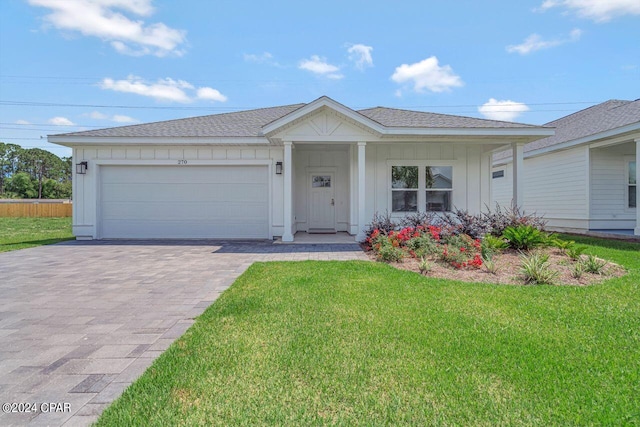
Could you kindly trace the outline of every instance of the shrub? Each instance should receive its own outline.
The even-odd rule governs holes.
[[[509,247],[509,243],[504,240],[504,239],[496,237],[490,234],[486,234],[483,238],[481,242],[481,255],[484,260],[491,260],[495,254]]]
[[[576,279],[580,279],[582,276],[584,272],[584,270],[583,263],[579,262],[574,265],[571,275]]]
[[[487,212],[482,214],[487,225],[491,233],[495,236],[501,236],[507,227],[516,227],[522,225],[528,225],[541,231],[545,229],[546,222],[542,216],[538,216],[535,212],[532,214],[527,214],[517,206],[512,205],[511,207],[505,208],[496,203],[495,210],[491,211],[491,209],[487,207]]]
[[[457,233],[468,235],[476,239],[481,238],[487,233],[491,232],[491,226],[482,214],[471,214],[466,210],[455,208],[452,212],[448,212],[444,214],[441,220],[442,224],[446,227],[457,230]]]
[[[469,267],[481,268],[482,264],[482,258],[480,253],[481,245],[479,240],[475,240],[469,236],[464,234],[456,236],[450,236],[446,238],[445,243],[442,249],[441,258],[450,265],[458,269]]]
[[[433,264],[429,262],[426,258],[422,257],[420,260],[418,267],[421,274],[425,275],[430,271],[432,270]]]
[[[399,262],[405,257],[405,252],[399,247],[394,246],[391,244],[383,244],[377,251],[377,259],[386,262]]]
[[[584,271],[593,274],[605,274],[605,268],[608,262],[600,259],[593,255],[588,255],[587,259],[582,259],[580,262]]]
[[[414,228],[422,227],[426,229],[429,225],[434,225],[435,213],[419,211],[414,213],[408,214],[400,220],[400,225],[405,228],[407,227]]]
[[[521,255],[521,271],[526,284],[553,284],[559,273],[556,271],[550,268],[548,255],[538,253],[534,253],[529,255],[525,254]]]
[[[429,255],[434,255],[440,253],[440,246],[430,233],[421,233],[419,236],[411,238],[406,244],[406,246],[412,254],[414,256],[417,258],[422,258]]]
[[[489,259],[483,258],[484,262],[484,265],[488,272],[492,274],[497,274],[498,269],[497,265],[493,259]]]
[[[515,227],[511,226],[506,228],[503,234],[503,238],[507,240],[510,248],[528,251],[536,247],[548,245],[548,237],[545,233],[530,225],[520,225]]]
[[[383,214],[376,212],[374,215],[371,222],[368,227],[365,233],[368,239],[376,230],[381,234],[387,234],[391,231],[397,229],[397,224],[393,222],[393,221],[388,211]]]
[[[575,245],[575,242],[574,244],[569,246],[566,250],[566,254],[573,260],[580,260],[583,253],[587,248],[587,246],[583,245]]]

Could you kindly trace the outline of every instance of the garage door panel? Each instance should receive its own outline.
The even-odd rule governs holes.
[[[113,184],[103,184],[101,197],[103,202],[139,202],[142,193],[146,202],[183,202],[207,200],[230,201],[261,200],[268,189],[267,184],[228,184],[210,183],[182,184],[172,183],[168,184],[148,183],[144,184],[140,183],[127,184],[123,183]]]
[[[176,221],[173,223],[169,221],[152,221],[131,220],[127,221],[105,221],[104,226],[109,229],[112,234],[116,236],[128,236],[131,238],[190,238],[194,239],[205,238],[227,238],[240,239],[242,238],[253,239],[265,232],[265,228],[264,224],[237,224],[235,232],[231,235],[228,234],[229,226],[225,225],[206,223],[195,221]],[[137,230],[135,236],[130,236],[130,231],[132,228]]]
[[[268,217],[268,168],[263,166],[104,166],[101,168],[100,205],[101,231],[103,238],[267,238],[269,234]]]

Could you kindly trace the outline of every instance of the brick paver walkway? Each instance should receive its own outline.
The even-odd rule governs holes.
[[[0,414],[0,425],[88,425],[178,337],[184,333],[198,316],[253,262],[275,260],[334,260],[367,259],[357,245],[275,245],[269,242],[161,241],[112,241],[71,242],[0,254],[0,403],[36,403],[36,412]],[[61,403],[60,407],[51,407],[48,403]]]

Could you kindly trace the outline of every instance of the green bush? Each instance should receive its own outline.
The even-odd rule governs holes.
[[[575,245],[570,246],[566,249],[566,253],[571,259],[575,260],[579,260],[584,251],[588,248],[584,245],[577,245],[573,244]]]
[[[430,255],[439,254],[441,250],[439,245],[433,238],[430,234],[422,234],[418,237],[415,237],[410,239],[406,244],[407,248],[414,253],[416,258],[422,258]]]
[[[588,255],[587,259],[582,259],[580,262],[584,271],[588,273],[595,274],[605,274],[605,268],[607,264],[607,261],[600,259],[593,255]]]
[[[394,246],[390,244],[383,244],[377,252],[377,259],[386,262],[399,262],[405,257],[405,252],[400,248]]]
[[[486,234],[483,238],[481,242],[481,255],[484,260],[491,260],[495,254],[509,247],[509,243],[502,238],[496,237],[490,234]]]
[[[558,276],[558,272],[550,268],[548,255],[540,253],[534,253],[529,255],[525,254],[521,255],[521,272],[524,278],[525,283],[530,284],[553,284]]]
[[[549,245],[549,236],[545,233],[530,225],[520,225],[518,226],[510,226],[505,229],[502,237],[507,240],[509,247],[514,249],[528,251],[534,248]]]

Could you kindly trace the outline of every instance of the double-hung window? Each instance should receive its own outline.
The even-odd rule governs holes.
[[[637,194],[636,190],[637,184],[637,166],[635,161],[630,161],[628,164],[628,208],[637,208],[637,200],[636,196]]]
[[[392,212],[416,212],[418,208],[419,174],[419,166],[392,166]]]
[[[453,166],[403,166],[391,166],[391,211],[398,213],[425,211],[450,211],[452,207],[453,177]]]

